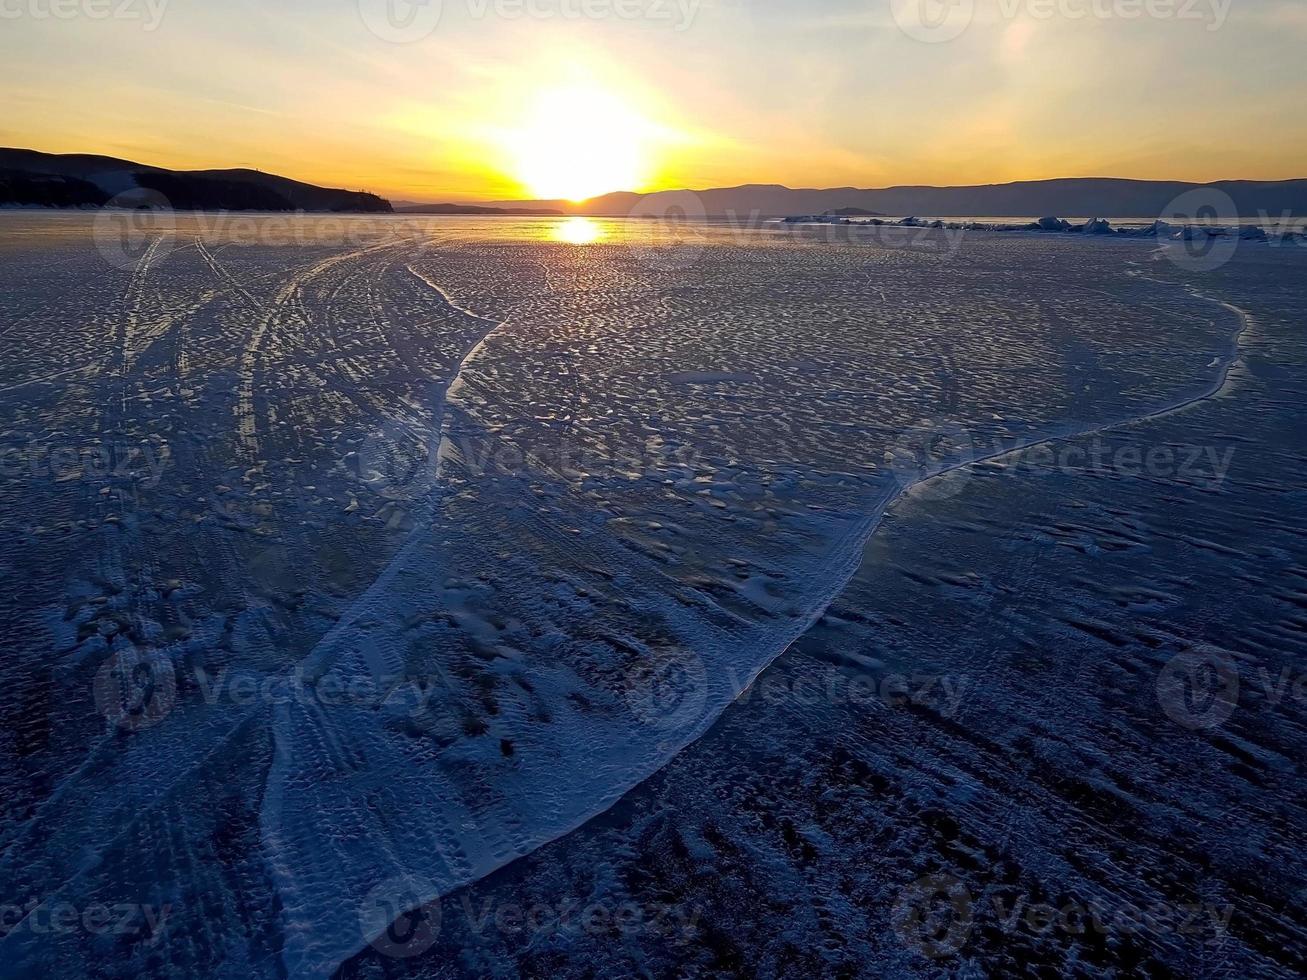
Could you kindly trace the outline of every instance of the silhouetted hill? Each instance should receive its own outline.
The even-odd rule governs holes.
[[[774,217],[804,214],[836,213],[850,209],[893,215],[1028,217],[1052,214],[1082,217],[1134,218],[1162,216],[1178,197],[1197,188],[1210,188],[1229,194],[1241,216],[1256,217],[1262,211],[1278,217],[1284,212],[1307,216],[1307,179],[1276,181],[1222,181],[1204,184],[1175,181],[1149,181],[1113,178],[1064,178],[1060,179],[958,187],[904,186],[879,189],[838,188],[826,189],[793,189],[779,185],[754,184],[697,191],[669,191],[646,194],[616,192],[579,203],[563,201],[490,202],[493,207],[554,208],[568,213],[598,216],[657,215],[693,210],[712,216],[724,215]]]
[[[298,210],[287,197],[259,183],[245,181],[196,177],[188,174],[151,172],[136,172],[135,179],[141,187],[158,193],[174,210],[240,210],[285,211]]]
[[[390,203],[377,195],[322,187],[248,169],[173,171],[110,157],[84,154],[54,155],[31,150],[0,148],[0,204],[33,204],[54,207],[117,205],[127,207],[171,207],[178,210],[241,210],[389,213]]]
[[[56,207],[100,207],[110,197],[95,184],[74,177],[31,173],[23,170],[0,170],[0,204],[29,205]]]

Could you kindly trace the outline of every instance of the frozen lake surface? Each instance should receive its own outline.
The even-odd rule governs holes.
[[[1002,975],[1023,961],[1074,974],[1299,976],[1307,966],[1302,860],[1307,554],[1303,528],[1307,248],[1248,243],[1192,255],[1183,244],[911,229],[762,229],[597,221],[28,214],[0,214],[0,438],[4,656],[0,663],[0,899],[22,910],[4,919],[0,958],[12,975],[301,977],[411,975]],[[89,928],[87,908],[138,908],[134,932]],[[391,918],[426,901],[426,929],[381,936]],[[581,926],[562,908],[601,908],[607,924]],[[58,907],[77,910],[78,927],[44,928]],[[495,912],[554,909],[527,927]]]

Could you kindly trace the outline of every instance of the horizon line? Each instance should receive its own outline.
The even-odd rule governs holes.
[[[876,192],[917,189],[941,190],[948,189],[966,190],[1029,184],[1084,180],[1114,181],[1126,183],[1183,184],[1197,187],[1234,183],[1256,183],[1269,184],[1307,181],[1307,176],[1266,178],[1226,177],[1208,180],[1192,180],[1164,177],[1128,177],[1088,174],[963,183],[898,183],[873,186],[849,184],[837,184],[822,186],[795,186],[775,181],[750,180],[736,183],[697,188],[686,186],[641,190],[616,189],[582,199],[518,197],[469,197],[459,193],[443,194],[416,191],[368,192],[392,201],[397,199],[411,204],[428,205],[454,204],[476,206],[551,204],[579,207],[607,197],[620,195],[639,196],[681,193],[697,194],[754,188],[772,188],[794,192],[824,192],[831,191]],[[98,151],[55,152],[20,146],[2,146],[0,151],[30,152],[59,157],[101,157],[143,167],[189,172],[250,170],[330,189],[347,189],[332,186],[332,182],[319,183],[317,178],[294,176],[247,163],[235,165],[210,165],[192,168],[147,163]],[[366,182],[350,182],[355,186],[366,190]]]

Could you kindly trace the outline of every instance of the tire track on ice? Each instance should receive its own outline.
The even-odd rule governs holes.
[[[130,834],[162,807],[173,805],[198,771],[211,764],[245,734],[264,709],[256,704],[232,717],[224,712],[186,718],[197,734],[158,757],[158,744],[137,739],[120,745],[121,737],[111,726],[91,744],[81,763],[56,783],[0,851],[0,866],[16,883],[20,866],[30,875],[37,873],[46,904],[92,872],[103,856],[130,839]],[[140,312],[126,304],[139,301],[145,280],[163,238],[155,240],[134,269],[116,329],[112,356],[119,361],[118,370],[110,375],[110,394],[114,379],[125,386],[131,362],[132,325]],[[256,316],[264,313],[258,300],[220,264],[210,250],[198,239],[194,246],[216,276],[234,290]],[[96,782],[107,785],[106,780],[117,782],[124,805],[101,810],[93,806]],[[204,640],[196,639],[155,649],[158,659],[179,663]],[[318,270],[358,254],[411,243],[386,243],[334,258],[314,268]],[[108,402],[111,416],[123,420],[127,399],[112,397]],[[121,542],[116,539],[110,550],[119,557],[108,559],[117,567],[122,567]],[[0,938],[0,951],[15,945],[7,937],[22,932],[16,928]],[[56,841],[78,841],[75,853],[58,848]],[[268,311],[263,323],[271,324],[278,310]],[[456,854],[449,859],[453,868],[458,866]],[[63,374],[72,374],[86,369],[75,368]],[[441,838],[457,839],[451,832]]]
[[[376,398],[367,394],[359,385],[359,378],[346,367],[348,360],[338,341],[333,306],[345,285],[369,270],[364,267],[344,277],[326,298],[322,311],[325,327],[320,340],[341,353],[341,358],[332,362],[336,382],[334,386],[329,376],[307,361],[295,365],[296,369],[307,374],[322,384],[323,388],[331,391],[350,403],[365,417],[382,417],[386,415],[385,406]],[[256,317],[264,317],[265,311],[262,303],[217,260],[216,256],[197,240],[196,245],[216,276],[234,290]],[[302,288],[285,305],[292,306],[306,327],[314,323],[314,318],[303,301]],[[418,427],[407,420],[403,420],[406,430],[412,433]],[[406,243],[397,243],[396,248]]]
[[[83,762],[51,788],[47,796],[22,825],[15,829],[7,844],[0,851],[0,868],[11,865],[25,845],[30,845],[39,830],[51,823],[57,825],[45,834],[47,838],[58,832],[57,823],[68,811],[58,804],[73,797],[85,782],[98,776],[103,765],[114,758],[114,746],[119,737],[112,724],[90,745]],[[113,349],[120,363],[114,377],[125,387],[131,320],[126,303],[139,296],[163,235],[159,236],[138,262],[125,293],[123,316],[118,318]],[[131,548],[137,556],[130,564],[141,570],[148,566],[140,555],[140,542],[125,531],[115,532],[99,560],[101,570],[109,569],[108,579],[130,589],[123,550]],[[171,801],[199,763],[184,760],[168,782],[151,787],[151,799],[139,807],[140,818]],[[202,241],[196,240],[197,250],[218,278],[234,289],[255,314],[263,312],[259,301],[226,270]],[[230,725],[210,734],[214,741],[204,752],[209,759],[243,732],[260,708],[256,705],[237,715]],[[152,651],[158,660],[172,662],[184,657],[192,641],[164,646]],[[127,398],[110,398],[110,428],[124,424]],[[90,834],[89,839],[102,841],[88,850],[94,854],[112,845],[116,835]],[[228,568],[238,568],[229,547],[221,548]],[[72,878],[46,885],[47,894],[64,887]],[[220,536],[218,541],[225,546],[227,538]],[[0,951],[6,945],[0,936]]]
[[[272,718],[273,762],[266,779],[260,821],[264,858],[281,901],[288,943],[282,954],[283,965],[290,976],[327,976],[339,963],[339,935],[326,936],[312,928],[312,922],[296,918],[301,881],[285,836],[285,791],[302,773],[303,764],[293,757],[296,737],[311,739],[327,762],[338,772],[363,773],[366,762],[361,746],[352,753],[339,739],[339,725],[326,717],[320,705],[274,705]],[[403,673],[395,655],[367,642],[366,636],[354,636],[361,620],[386,600],[398,575],[423,543],[444,492],[440,481],[451,451],[449,409],[462,385],[463,372],[479,355],[492,335],[511,321],[511,313],[500,320],[481,315],[455,302],[445,289],[407,265],[409,272],[440,296],[450,308],[486,326],[462,355],[440,393],[438,414],[440,438],[436,455],[435,484],[414,519],[415,529],[371,585],[318,642],[296,669],[311,677],[322,676],[335,662],[343,646],[359,648],[373,672],[387,671],[392,675]],[[475,852],[467,833],[480,828],[458,828],[442,814],[434,814],[436,830],[445,829],[443,835],[425,827],[422,833],[448,874],[457,880],[475,874],[469,855]],[[434,770],[424,775],[441,786],[441,793],[456,799],[458,791]],[[406,864],[391,848],[389,840],[378,842],[395,868]],[[499,846],[507,856],[510,849],[501,842]],[[299,708],[304,712],[297,718],[292,715]]]
[[[1233,390],[1243,337],[1256,326],[1253,317],[1236,306],[1192,291],[1195,295],[1239,316],[1240,327],[1232,342],[1233,353],[1225,359],[1214,383],[1199,393],[1144,414],[1082,430],[1053,433],[998,451],[941,467],[904,486],[891,486],[874,500],[873,513],[857,523],[836,543],[830,586],[819,598],[819,605],[798,623],[787,626],[780,645],[750,677],[751,682],[826,613],[861,564],[863,550],[889,507],[914,488],[940,478],[957,469],[1010,456],[1041,445],[1081,437],[1127,425],[1134,425],[1177,412]],[[261,831],[265,844],[265,856],[281,878],[275,878],[280,893],[284,881],[295,876],[289,865],[277,866],[277,858],[281,848],[277,827],[284,808],[283,789],[294,786],[298,772],[289,753],[289,708],[278,706],[274,724],[275,759],[267,781]],[[443,472],[443,464],[453,450],[450,440],[450,406],[463,389],[465,369],[479,357],[494,331],[510,322],[511,315],[498,322],[454,304],[442,289],[414,271],[453,308],[488,325],[461,358],[442,395],[438,476]],[[546,845],[601,814],[709,730],[730,701],[714,707],[702,723],[651,772],[642,772],[636,780],[619,784],[613,794],[595,800],[596,806],[583,812],[572,825],[543,840],[532,842],[533,849]],[[463,833],[447,821],[444,813],[417,815],[432,818],[434,826],[424,834],[454,877],[476,880],[470,876],[480,873],[464,857],[472,849]],[[397,555],[370,589],[351,606],[336,627],[348,620],[353,627],[367,610],[369,597],[376,599],[395,578],[401,555]],[[166,785],[153,787],[158,793],[151,802],[140,810],[139,817],[174,798],[195,769],[194,760],[182,761],[180,773]],[[252,708],[236,720],[209,749],[207,758],[242,732],[259,708]],[[337,742],[329,752],[344,761],[351,753],[333,737],[338,726],[324,723],[319,734]],[[328,963],[300,960],[291,975],[321,975]],[[442,490],[438,485],[428,503],[430,515],[438,505]],[[321,650],[328,640],[325,636],[310,656],[325,657],[330,651]],[[365,941],[351,936],[344,939],[361,949]],[[458,792],[446,782],[442,784],[452,800]],[[356,763],[367,762],[364,757],[355,755]],[[339,962],[339,950],[329,954]],[[345,630],[332,628],[337,637]],[[98,848],[110,846],[113,837]],[[400,819],[414,815],[399,814]],[[405,549],[414,543],[411,537]]]
[[[108,719],[104,731],[91,741],[81,762],[54,785],[0,851],[0,866],[12,881],[41,868],[41,903],[27,913],[24,922],[98,868],[98,856],[117,848],[159,806],[174,800],[175,790],[227,742],[221,739],[197,765],[188,765],[173,783],[160,787],[141,777],[158,771],[141,758],[141,745],[133,743],[136,755],[122,745],[115,721]],[[164,236],[158,237],[138,262],[124,297],[124,309],[117,321],[114,346],[120,362],[118,374],[109,376],[121,390],[105,392],[103,427],[129,435],[128,388],[149,365],[144,355],[170,335],[179,347],[185,323],[214,297],[212,292],[202,294],[188,307],[162,319],[163,329],[133,356],[145,286]],[[146,550],[141,533],[120,494],[104,498],[97,494],[92,507],[112,509],[118,518],[117,529],[107,533],[103,549],[93,559],[97,574],[127,594],[125,613],[139,634],[147,613],[141,607],[160,572],[154,552]],[[128,789],[126,806],[97,812],[86,797],[85,787],[114,773]],[[184,643],[148,649],[148,662],[172,662],[189,644]],[[74,819],[72,838],[80,849],[76,855],[61,854],[54,844],[69,837],[69,811]],[[8,938],[23,931],[17,926],[0,937],[0,952],[20,944]],[[180,351],[164,361],[179,371]],[[114,647],[110,658],[122,656],[122,649]],[[130,755],[126,766],[122,764],[124,751]]]
[[[156,254],[167,234],[154,237],[134,268],[123,298],[124,315],[118,319],[116,346],[118,357],[118,370],[121,389],[121,412],[125,415],[127,398],[127,378],[131,363],[131,348],[138,326],[145,281]]]
[[[246,461],[251,464],[257,462],[261,447],[258,438],[258,422],[254,405],[256,380],[264,360],[263,347],[270,332],[281,323],[281,315],[285,307],[293,301],[298,302],[303,310],[302,297],[304,287],[335,266],[347,261],[373,252],[396,247],[407,243],[385,242],[328,258],[296,274],[278,291],[271,305],[257,323],[247,345],[241,354],[238,364],[239,384],[235,412],[238,439]]]
[[[448,408],[451,400],[457,398],[464,370],[478,356],[493,333],[510,322],[511,316],[500,322],[475,313],[455,303],[442,288],[409,267],[409,271],[439,294],[450,307],[488,326],[460,358],[451,377],[440,390],[440,399],[438,431],[440,435],[436,456],[436,485],[415,516],[416,528],[368,589],[354,601],[333,627],[320,639],[304,662],[304,666],[314,669],[321,668],[324,657],[323,648],[339,639],[368,610],[372,603],[383,597],[404,562],[415,549],[425,533],[424,523],[438,506],[440,493],[439,481],[450,451]]]

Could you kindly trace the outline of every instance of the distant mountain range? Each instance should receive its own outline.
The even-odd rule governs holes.
[[[250,169],[174,171],[110,157],[80,154],[58,155],[23,149],[0,148],[0,204],[57,207],[169,207],[176,210],[241,210],[391,213],[391,203],[374,194],[321,187]]]
[[[446,203],[440,204],[420,204],[403,201],[395,201],[393,206],[396,213],[435,215],[526,216],[561,216],[566,213],[560,209],[538,208],[520,208]]]
[[[171,207],[178,210],[242,210],[482,215],[657,217],[681,213],[689,216],[733,216],[740,220],[802,215],[976,217],[1171,218],[1174,203],[1188,192],[1205,188],[1226,194],[1238,215],[1217,213],[1213,219],[1307,216],[1307,179],[1276,181],[1222,181],[1206,184],[1109,178],[1070,178],[958,187],[904,186],[879,189],[794,189],[779,185],[754,184],[696,191],[616,192],[579,203],[559,200],[489,202],[482,204],[426,204],[388,201],[371,193],[325,188],[250,169],[175,171],[111,157],[81,154],[57,155],[30,150],[0,148],[0,204],[57,207]]]
[[[793,189],[780,185],[752,185],[696,191],[669,191],[647,194],[616,192],[579,203],[558,200],[489,202],[490,207],[546,209],[587,216],[654,216],[699,208],[707,216],[766,217],[834,213],[873,213],[902,216],[1023,217],[1048,215],[1117,218],[1163,217],[1179,196],[1205,187],[1228,194],[1241,217],[1257,218],[1262,211],[1276,218],[1286,211],[1295,216],[1307,215],[1307,179],[1276,181],[1221,181],[1208,184],[1111,178],[1064,178],[960,187],[904,186],[879,189]]]

